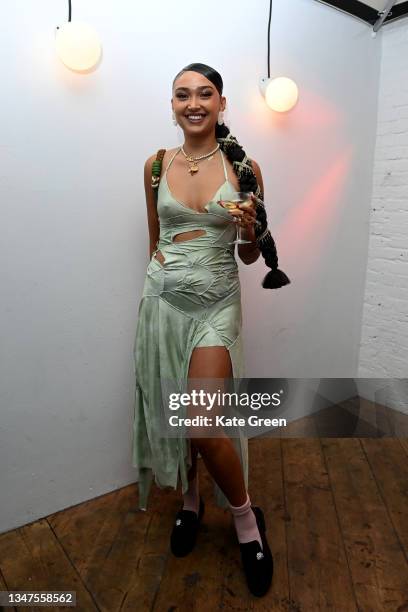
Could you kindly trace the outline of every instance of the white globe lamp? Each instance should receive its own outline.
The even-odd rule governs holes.
[[[57,29],[56,38],[56,50],[59,57],[66,67],[74,71],[85,71],[94,68],[98,62],[100,58],[102,50],[100,41],[98,35],[94,29],[84,22],[76,21],[69,21]]]
[[[298,101],[298,89],[296,84],[292,79],[285,77],[279,77],[275,78],[261,78],[260,83],[260,90],[268,106],[273,110],[277,112],[286,112],[292,109]]]

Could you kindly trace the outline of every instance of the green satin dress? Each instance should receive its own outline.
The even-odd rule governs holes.
[[[187,472],[191,464],[191,450],[189,440],[184,437],[162,437],[159,427],[162,393],[160,378],[187,381],[191,352],[198,346],[224,346],[229,350],[234,378],[244,378],[242,331],[241,294],[237,263],[234,254],[234,244],[227,244],[235,239],[236,227],[230,214],[216,202],[236,190],[228,178],[223,152],[219,149],[224,167],[225,181],[204,208],[206,212],[198,212],[172,197],[167,181],[167,171],[181,147],[172,157],[160,181],[158,192],[157,209],[160,225],[159,241],[148,266],[139,310],[134,345],[135,395],[132,452],[132,464],[135,468],[139,492],[139,508],[146,508],[153,478],[159,487],[176,487],[180,481],[183,494],[188,488]],[[232,439],[241,461],[246,485],[248,482],[248,440],[242,435]],[[173,242],[175,234],[198,229],[205,230],[206,234],[189,240]],[[227,499],[214,481],[215,502],[221,507],[227,507]],[[165,260],[163,265],[154,255],[159,249]]]

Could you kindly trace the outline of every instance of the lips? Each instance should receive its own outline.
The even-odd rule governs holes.
[[[188,120],[192,123],[199,123],[203,121],[203,120],[206,116],[206,114],[199,113],[195,114],[191,113],[192,114],[186,115],[186,116]]]

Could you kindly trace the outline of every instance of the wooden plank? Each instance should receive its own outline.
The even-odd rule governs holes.
[[[158,592],[161,586],[162,579],[170,552],[169,547],[169,539],[174,520],[174,516],[180,505],[180,494],[172,489],[157,490],[157,488],[147,511],[150,519],[140,551],[140,557],[136,567],[137,571],[125,599],[122,603],[121,611],[131,611],[146,612],[153,609]]]
[[[286,438],[311,437],[315,438],[319,436],[315,420],[312,414],[306,416],[293,421],[289,421],[286,427],[280,428],[280,435],[281,439]]]
[[[361,442],[383,500],[402,548],[403,553],[408,554],[408,467],[407,456],[398,440],[394,438],[385,438],[383,439],[363,439]]]
[[[403,448],[407,455],[408,455],[408,439],[406,438],[399,438],[399,442],[402,448]]]
[[[136,567],[141,553],[142,543],[150,518],[145,512],[131,513],[130,510],[136,505],[135,486],[132,485],[110,493],[83,504],[69,509],[50,517],[54,530],[70,558],[77,568],[84,583],[93,595],[98,606],[103,610],[114,610],[119,608],[131,585],[136,573]]]
[[[224,523],[223,527],[224,535],[224,542],[219,554],[223,554],[223,571],[218,580],[218,587],[220,591],[221,597],[219,609],[230,611],[239,611],[252,610],[252,602],[253,598],[248,590],[242,565],[239,546],[231,512],[227,507],[224,512]],[[249,464],[249,483],[251,483],[254,473],[252,469],[254,459],[253,454],[254,444],[252,440],[248,440]]]
[[[222,610],[242,611],[243,612],[253,610],[253,597],[249,591],[246,582],[245,576],[243,571],[239,547],[236,532],[230,510],[226,510],[225,513],[227,521],[225,529],[226,536],[224,553],[225,557],[224,568],[224,573],[219,579],[219,587],[222,592]]]
[[[374,478],[361,445],[362,441],[358,439],[324,439],[322,443],[346,550],[355,593],[359,609],[374,612],[393,612],[406,606],[407,595],[407,571],[406,562]]]
[[[223,567],[225,551],[228,547],[228,515],[221,509],[215,506],[213,498],[213,484],[200,458],[199,467],[200,490],[206,505],[205,512],[195,548],[186,558],[175,558],[170,552],[168,556],[165,571],[153,609],[159,612],[163,610],[192,611],[190,610],[203,611],[218,609],[221,597],[220,583],[223,572]],[[175,514],[182,504],[181,494],[178,499],[177,508],[171,509],[171,528],[173,524]],[[167,545],[169,547],[170,529],[167,536]]]
[[[334,609],[352,612],[357,609],[343,544],[323,454],[319,440],[309,439],[290,439],[282,441],[284,481],[288,516],[287,529],[287,539],[290,589],[293,609],[306,610],[323,610]]]
[[[8,586],[8,590],[36,590],[41,591],[72,590],[77,592],[77,610],[93,611],[98,609],[91,595],[83,584],[80,578],[46,519],[42,519],[28,525],[0,535],[0,549],[1,571]],[[20,611],[43,611],[43,607],[24,607],[16,608]],[[59,610],[59,607],[50,607],[46,610]]]
[[[274,560],[274,574],[271,589],[264,598],[253,598],[253,610],[273,610],[277,612],[286,611],[290,608],[288,566],[286,542],[286,523],[287,515],[285,501],[282,467],[281,439],[265,437],[252,439],[249,444],[250,456],[249,488],[252,505],[259,506],[263,510],[267,529],[266,533]]]
[[[213,498],[213,482],[199,459],[201,488],[206,502],[206,512],[196,549],[185,559],[176,559],[169,551],[169,540],[174,518],[182,499],[180,491],[153,489],[148,512],[137,512],[137,487],[133,485],[67,509],[24,527],[0,535],[0,587],[4,590],[77,590],[78,610],[128,611],[167,610],[187,611],[227,610],[258,610],[286,612],[333,609],[352,611],[358,608],[372,612],[403,609],[408,598],[406,557],[408,534],[406,525],[408,440],[404,438],[372,439],[284,439],[267,436],[249,440],[250,492],[252,503],[263,508],[275,562],[275,573],[271,590],[265,598],[254,598],[248,591],[242,570],[238,544],[230,512],[216,507]],[[313,432],[312,418],[295,423],[294,430]],[[368,418],[373,408],[366,404]],[[41,608],[20,608],[30,612]]]
[[[0,590],[3,591],[9,591],[12,590],[8,588],[0,569]],[[18,609],[14,606],[10,607],[8,605],[7,609],[6,607],[0,606],[0,611],[3,612],[3,610],[9,612],[14,612]],[[1,566],[1,554],[0,556],[0,568]]]
[[[231,528],[231,518],[229,510],[224,510],[216,506],[212,494],[206,496],[208,511],[199,547],[194,551],[196,561],[192,559],[189,576],[194,598],[194,611],[199,612],[205,612],[222,609],[223,590],[222,585],[223,577],[229,568],[228,561],[228,552],[237,547],[233,538],[235,534]],[[208,480],[211,489],[213,484]]]

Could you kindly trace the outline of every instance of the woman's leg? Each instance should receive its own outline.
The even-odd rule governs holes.
[[[183,496],[183,510],[190,510],[194,512],[198,515],[200,505],[199,488],[199,480],[197,468],[197,461],[198,449],[195,445],[191,444],[191,452],[192,466],[188,472],[188,476],[189,486],[186,492]]]
[[[247,493],[240,459],[230,438],[219,428],[216,432],[217,437],[208,437],[201,434],[191,439],[192,444],[198,449],[209,472],[229,501],[240,547],[243,566],[249,588],[253,594],[260,596],[266,593],[271,584],[273,572],[273,558],[266,538],[263,514],[259,508],[252,509],[250,499]],[[199,388],[211,389],[217,380],[232,377],[231,361],[228,350],[224,347],[196,347],[193,351],[189,367],[189,388],[194,390],[194,379],[200,379]],[[175,554],[187,554],[193,548],[199,522],[197,518],[179,533],[177,524],[183,525],[183,516],[176,523],[172,536],[172,549]],[[205,378],[209,378],[209,384],[203,384]],[[194,513],[184,513],[190,516]]]
[[[192,465],[188,472],[188,481],[190,482],[194,480],[196,478],[197,474],[197,461],[198,449],[192,442],[191,445],[191,453]]]
[[[198,438],[193,441],[199,450],[208,471],[227,498],[230,504],[234,506],[239,506],[246,502],[247,496],[241,463],[235,448],[229,438]]]
[[[247,497],[242,467],[238,454],[230,438],[221,430],[216,434],[222,437],[196,437],[191,439],[192,445],[199,450],[207,469],[232,506],[240,506],[246,502]],[[213,346],[209,347],[197,347],[193,350],[189,366],[188,379],[200,379],[200,387],[204,386],[204,379],[222,379],[232,377],[232,367],[228,350],[222,346]],[[204,387],[209,389],[215,385],[211,381]],[[190,384],[189,389],[194,388],[194,384]]]
[[[241,461],[231,440],[220,427],[216,437],[201,437],[192,439],[193,444],[198,448],[208,471],[228,499],[238,537],[239,543],[245,543],[257,540],[262,547],[260,534],[245,485]],[[197,347],[193,352],[189,369],[189,379],[199,379],[202,386],[215,391],[215,387],[219,387],[220,379],[232,377],[232,367],[228,350],[224,347],[217,347]],[[206,378],[215,380],[216,384],[203,385]],[[190,387],[194,387],[193,383]]]

